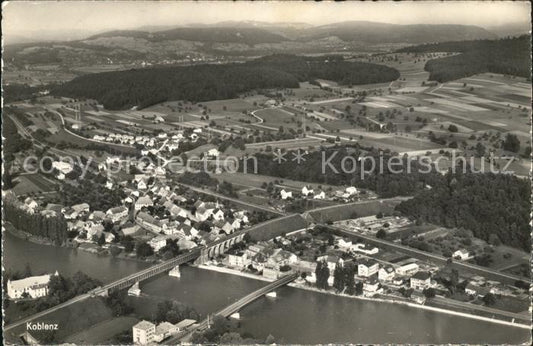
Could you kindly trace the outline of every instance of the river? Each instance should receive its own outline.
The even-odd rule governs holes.
[[[271,333],[278,342],[293,343],[344,343],[348,342],[369,343],[438,343],[514,344],[528,342],[530,334],[528,330],[398,305],[339,297],[288,287],[277,290],[277,298],[263,297],[241,310],[241,328],[258,338],[265,338]],[[4,233],[4,265],[6,269],[23,270],[26,263],[30,263],[33,273],[53,272],[57,270],[62,274],[68,276],[79,270],[103,281],[108,282],[146,267],[146,263],[103,257],[73,249],[34,244]],[[183,267],[181,279],[162,275],[141,284],[141,288],[144,293],[156,298],[172,298],[192,306],[202,315],[213,312],[265,284],[265,282],[191,267]],[[143,304],[146,314],[153,310],[156,304]]]

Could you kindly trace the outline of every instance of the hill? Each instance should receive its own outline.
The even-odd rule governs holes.
[[[347,84],[366,84],[392,81],[399,77],[399,72],[392,68],[375,64],[343,61],[342,57],[314,58],[289,55],[274,55],[241,64],[183,66],[165,67],[91,74],[78,77],[52,90],[52,94],[77,98],[89,98],[99,100],[107,109],[124,109],[134,107],[143,108],[158,103],[170,100],[188,100],[193,102],[210,100],[236,98],[240,93],[256,89],[283,88],[298,88],[298,82],[321,78]]]
[[[398,50],[398,52],[409,52],[413,53],[430,52],[453,52],[462,54],[437,59],[429,60],[425,66],[425,70],[430,72],[430,80],[442,82],[463,78],[476,74],[488,72],[512,75],[531,78],[531,35],[524,35],[519,37],[494,40],[480,40],[470,41],[437,43],[408,47]]]
[[[344,41],[348,42],[357,41],[371,43],[408,43],[415,44],[431,42],[454,41],[464,40],[496,38],[496,35],[480,27],[467,25],[437,25],[423,24],[403,25],[361,21],[350,21],[309,28],[302,33],[301,39],[308,40],[313,40],[333,36],[337,37]]]
[[[250,21],[229,21],[213,24],[166,25],[151,25],[132,30],[117,30],[94,34],[90,37],[82,38],[76,33],[61,37],[72,37],[69,41],[41,42],[5,47],[8,54],[4,60],[20,68],[30,65],[57,64],[63,67],[84,66],[107,64],[139,64],[146,63],[157,64],[162,61],[172,61],[185,62],[192,57],[213,61],[221,57],[246,56],[260,56],[276,53],[305,54],[337,52],[381,52],[389,46],[393,45],[397,48],[407,45],[434,42],[496,38],[496,36],[479,27],[458,25],[403,25],[369,22],[350,22],[338,23],[321,26],[313,26],[303,23],[273,23]],[[45,37],[37,33],[34,37]],[[14,40],[5,40],[8,44]]]
[[[127,31],[113,31],[91,36],[88,40],[106,37],[121,37],[142,38],[152,42],[180,40],[199,42],[239,43],[250,44],[273,43],[287,40],[286,38],[261,28],[245,27],[181,27],[168,30],[153,32],[131,30]]]

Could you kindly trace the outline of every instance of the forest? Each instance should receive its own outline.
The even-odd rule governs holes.
[[[473,174],[448,174],[442,182],[428,190],[421,191],[412,199],[402,202],[396,209],[413,218],[450,228],[461,227],[471,230],[475,237],[488,241],[491,235],[496,235],[502,243],[508,245],[530,251],[530,236],[529,217],[531,209],[530,200],[530,187],[529,182],[510,175],[500,174]]]
[[[96,99],[108,109],[128,109],[134,107],[140,109],[169,100],[184,100],[195,102],[219,99],[235,98],[241,93],[258,89],[283,88],[297,88],[301,81],[319,78],[331,80],[344,84],[364,84],[393,81],[399,77],[399,71],[385,66],[366,63],[344,61],[342,57],[320,58],[311,58],[288,55],[274,55],[241,64],[183,66],[146,68],[91,74],[78,77],[53,89],[52,94],[59,96]]]
[[[466,173],[448,173],[443,175],[435,170],[427,171],[427,167],[422,166],[419,162],[397,157],[397,162],[402,162],[393,167],[398,173],[390,171],[386,163],[392,154],[382,154],[384,165],[380,165],[380,156],[375,152],[366,153],[376,157],[376,167],[372,172],[361,175],[361,160],[354,172],[346,173],[341,168],[341,159],[350,156],[357,158],[362,153],[356,149],[344,147],[335,148],[308,154],[305,161],[299,164],[289,161],[279,164],[268,154],[257,154],[258,173],[271,176],[314,183],[347,186],[351,185],[375,191],[381,197],[414,196],[414,198],[404,202],[397,209],[412,219],[432,223],[446,227],[461,227],[472,230],[476,237],[487,241],[493,233],[504,244],[523,249],[530,250],[530,236],[529,218],[530,208],[530,186],[527,181],[507,174],[484,174],[472,173],[467,168]],[[332,157],[334,151],[338,152],[329,162],[337,171],[329,167],[322,171],[323,156],[326,160]],[[364,168],[368,173],[371,167],[364,164]],[[286,157],[291,157],[289,152]]]
[[[413,53],[432,52],[442,52],[459,53],[461,54],[430,60],[426,64],[424,69],[430,73],[429,80],[441,82],[445,82],[487,72],[524,77],[531,81],[531,59],[530,55],[531,49],[531,35],[524,35],[519,37],[501,39],[499,40],[486,40],[464,41],[437,43],[402,48],[397,52],[409,52]]]

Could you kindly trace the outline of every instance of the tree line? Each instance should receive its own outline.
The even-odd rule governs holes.
[[[429,80],[441,82],[445,82],[471,76],[476,74],[489,72],[524,77],[531,81],[531,35],[523,35],[519,37],[507,38],[496,40],[482,40],[449,42],[428,44],[403,48],[398,52],[410,52],[414,53],[425,52],[452,52],[461,54],[430,60],[426,64],[424,69],[430,73]]]
[[[39,213],[30,213],[23,209],[21,209],[19,204],[14,203],[8,199],[4,199],[4,215],[5,221],[10,222],[15,228],[30,234],[52,240],[55,244],[60,245],[67,239],[67,223],[62,214],[50,215],[43,215]]]

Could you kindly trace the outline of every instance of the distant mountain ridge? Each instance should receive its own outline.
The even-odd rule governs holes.
[[[468,25],[430,24],[418,24],[406,25],[361,21],[355,21],[336,23],[319,26],[311,26],[304,23],[270,23],[247,21],[243,22],[224,22],[208,25],[185,26],[159,31],[123,30],[106,32],[89,37],[88,39],[117,36],[144,38],[154,41],[171,40],[179,39],[188,41],[256,44],[289,41],[307,41],[331,37],[337,37],[346,42],[391,43],[406,43],[415,44],[435,42],[481,39],[494,39],[498,36],[482,27]]]
[[[246,27],[237,28],[233,27],[220,27],[181,27],[168,30],[152,32],[133,30],[126,30],[106,32],[89,37],[89,39],[97,39],[103,37],[114,37],[118,36],[123,37],[143,38],[153,42],[180,40],[204,42],[216,42],[225,43],[230,42],[250,44],[285,42],[287,38],[269,31],[260,28]]]
[[[145,26],[141,29],[116,30],[98,33],[81,39],[77,31],[63,37],[78,37],[73,40],[9,44],[4,47],[4,60],[20,67],[27,65],[56,64],[67,66],[83,66],[109,64],[169,64],[177,62],[220,61],[234,57],[257,57],[275,53],[306,54],[326,54],[344,52],[373,52],[378,53],[407,46],[428,43],[490,39],[495,39],[496,35],[480,27],[463,25],[403,25],[358,21],[344,22],[318,26],[313,26],[303,23],[270,23],[250,21],[223,22],[212,24],[191,24],[178,27],[170,25],[157,25]]]
[[[359,41],[373,43],[414,43],[412,44],[447,41],[454,41],[478,39],[493,39],[498,37],[489,31],[480,27],[468,25],[430,24],[412,24],[408,25],[392,24],[363,21],[351,21],[325,25],[307,29],[303,35],[302,39],[310,40],[333,36],[338,37],[344,41]]]

